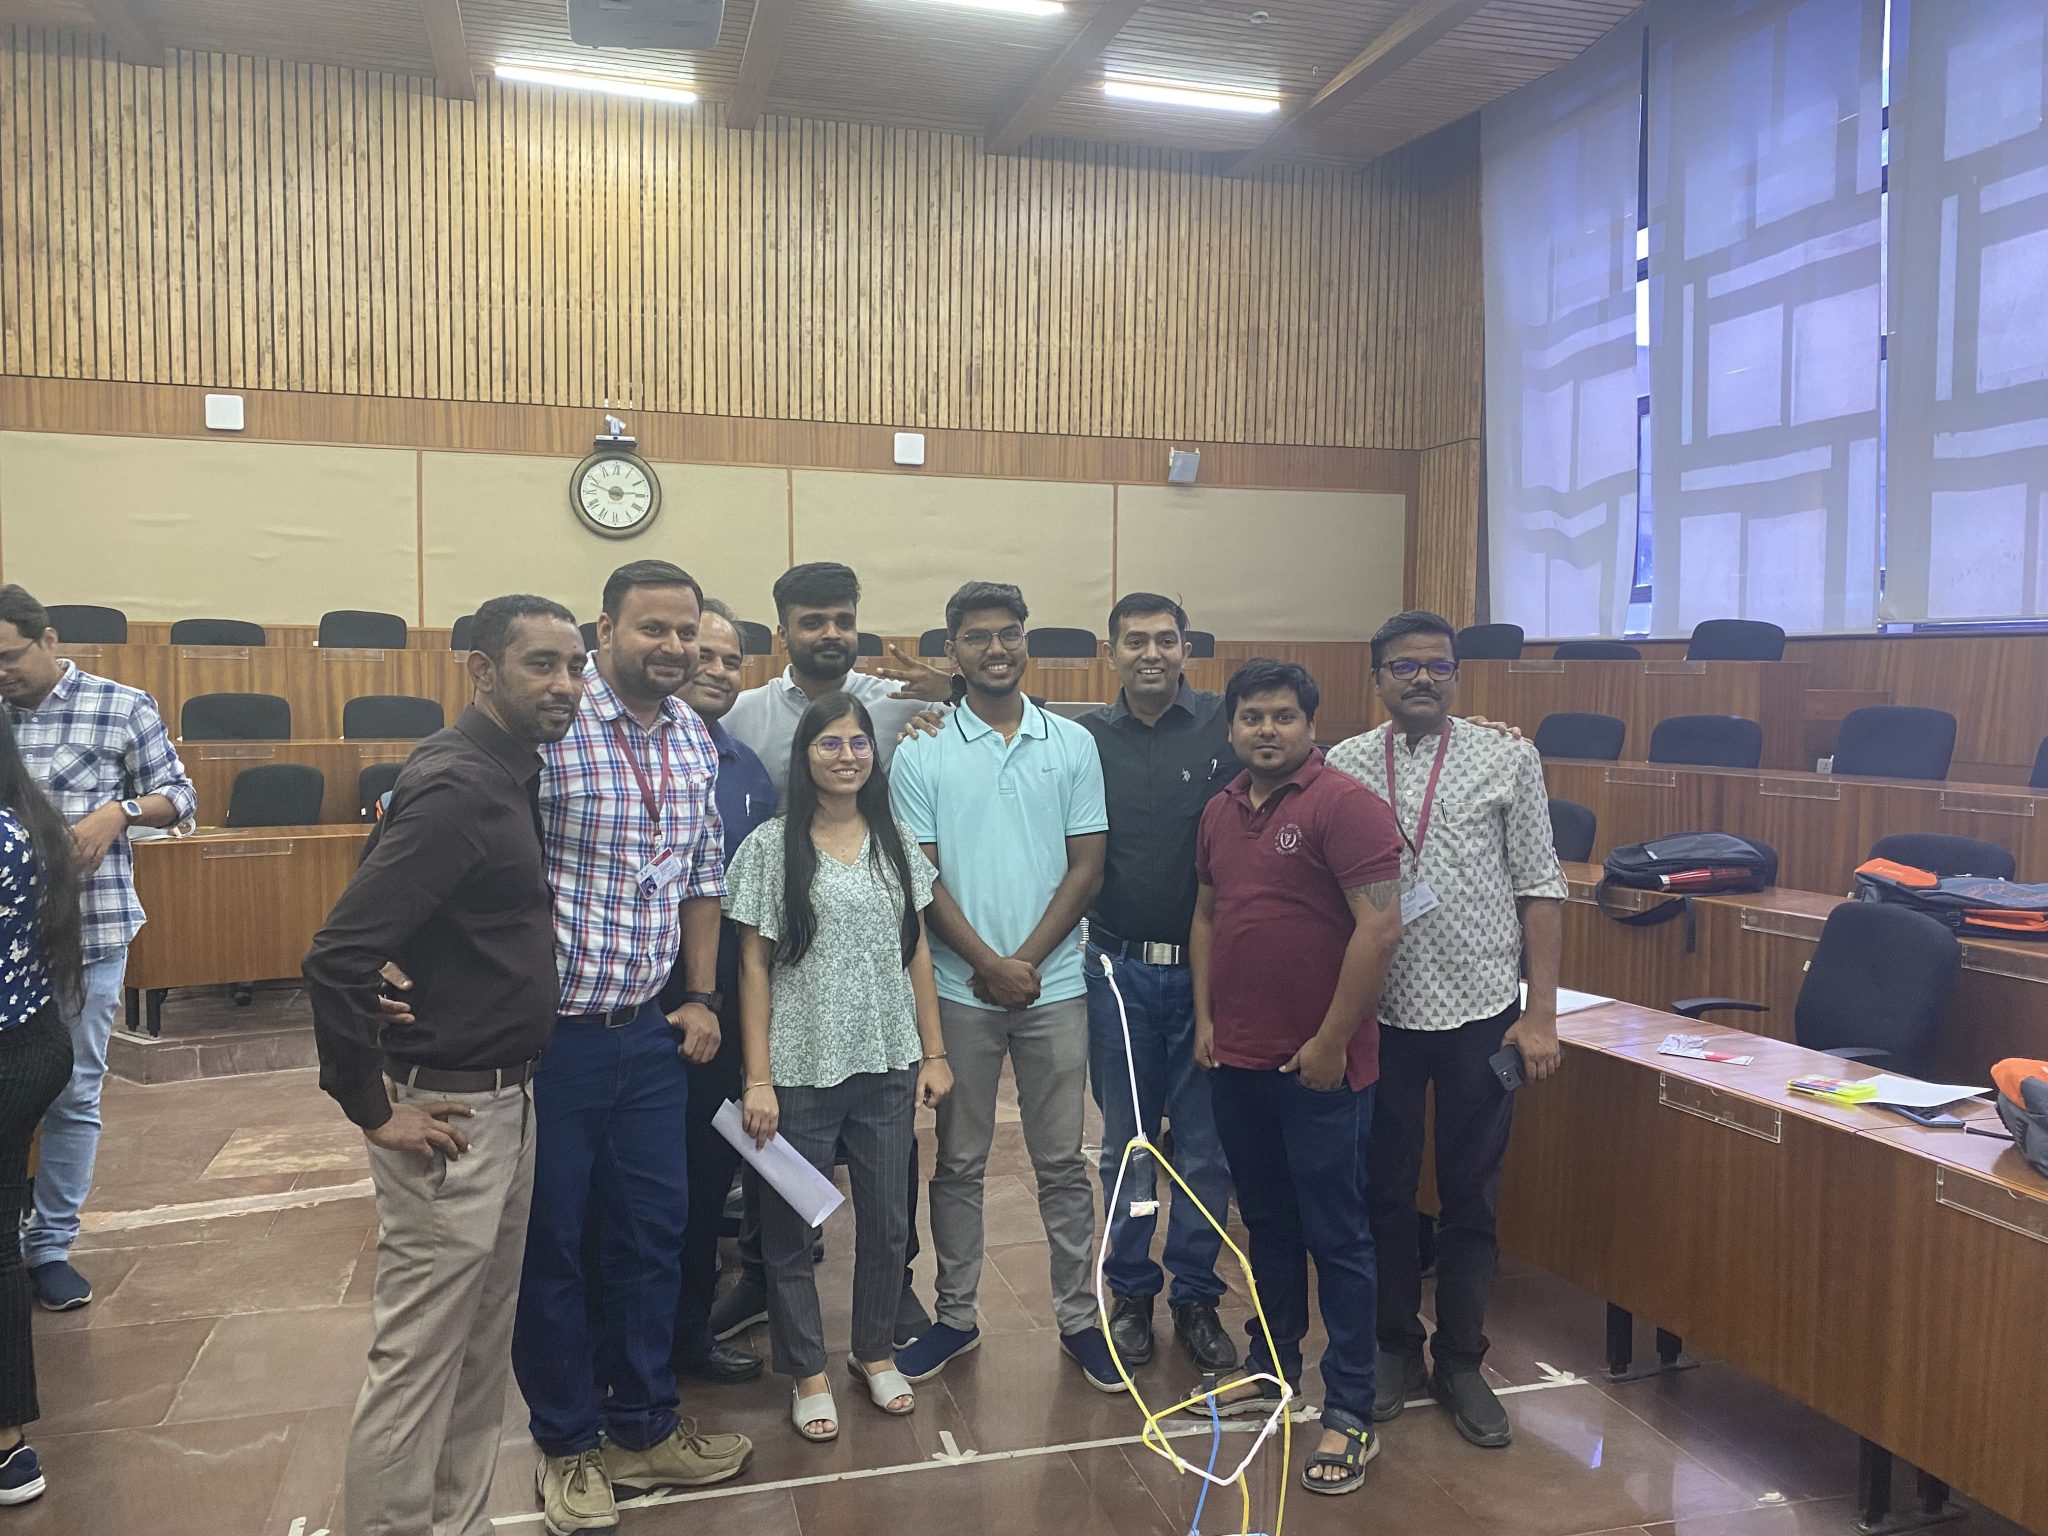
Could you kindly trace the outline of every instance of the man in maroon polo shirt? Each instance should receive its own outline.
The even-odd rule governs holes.
[[[1190,944],[1198,1064],[1210,1070],[1215,1120],[1250,1241],[1250,1259],[1279,1361],[1271,1360],[1257,1319],[1248,1325],[1251,1369],[1299,1383],[1308,1317],[1307,1258],[1315,1257],[1324,1327],[1322,1435],[1301,1476],[1304,1487],[1322,1495],[1353,1491],[1380,1445],[1373,1429],[1376,1275],[1369,1216],[1366,1156],[1378,1070],[1377,1003],[1401,932],[1399,831],[1385,803],[1348,776],[1325,769],[1312,737],[1319,689],[1300,666],[1255,658],[1233,675],[1224,697],[1233,748],[1248,770],[1206,807],[1197,842],[1198,897]],[[1265,1413],[1271,1404],[1249,1385],[1222,1395],[1219,1412]]]

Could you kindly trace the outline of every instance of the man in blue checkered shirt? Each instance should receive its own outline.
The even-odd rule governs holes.
[[[20,585],[0,586],[0,687],[28,770],[72,826],[85,880],[82,894],[85,985],[79,1007],[67,1017],[76,1058],[71,1082],[44,1116],[34,1214],[21,1239],[22,1255],[39,1301],[51,1311],[85,1306],[92,1298],[91,1286],[68,1261],[89,1189],[101,1127],[99,1105],[113,1018],[121,1000],[128,947],[146,919],[135,891],[127,830],[132,826],[170,827],[196,814],[197,795],[150,695],[86,672],[57,654],[59,636],[43,606]]]

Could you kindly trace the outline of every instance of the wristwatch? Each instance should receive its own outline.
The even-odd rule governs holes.
[[[120,801],[120,807],[129,825],[133,826],[141,823],[144,818],[144,811],[140,799],[130,799]]]
[[[681,996],[682,1003],[697,1003],[716,1013],[722,1006],[722,993],[715,991],[686,991]]]

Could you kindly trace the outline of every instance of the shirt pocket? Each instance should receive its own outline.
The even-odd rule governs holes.
[[[46,786],[47,791],[54,796],[88,794],[99,790],[102,777],[102,761],[99,752],[93,748],[65,745],[57,748],[51,759]]]

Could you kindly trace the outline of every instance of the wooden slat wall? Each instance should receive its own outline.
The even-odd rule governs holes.
[[[1408,598],[1412,606],[1437,612],[1459,627],[1476,621],[1478,554],[1480,538],[1480,444],[1469,438],[1419,453],[1418,491],[1413,503],[1406,549]]]
[[[1471,135],[1422,142],[1357,173],[1296,170],[1249,182],[1210,177],[1189,153],[1065,146],[1062,157],[988,157],[970,136],[774,117],[749,134],[724,130],[713,107],[689,109],[482,83],[475,102],[441,101],[420,78],[212,54],[174,53],[163,70],[123,66],[78,35],[13,28],[0,65],[0,374],[439,400],[618,407],[735,417],[1236,443],[1415,449],[1447,441],[1477,408],[1475,215]],[[1464,314],[1449,350],[1435,329]]]

